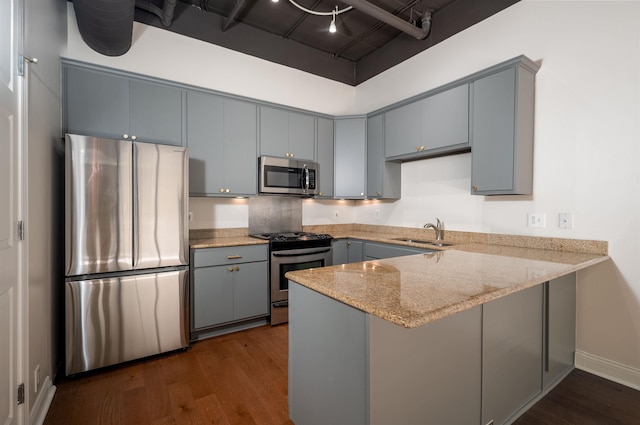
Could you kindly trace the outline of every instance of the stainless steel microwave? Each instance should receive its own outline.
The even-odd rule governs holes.
[[[264,194],[289,194],[303,196],[311,196],[317,194],[318,170],[318,164],[312,161],[262,156],[259,160],[259,193]]]

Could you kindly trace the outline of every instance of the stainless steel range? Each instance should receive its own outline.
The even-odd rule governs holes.
[[[270,260],[270,285],[271,307],[271,325],[277,325],[288,321],[288,280],[284,277],[288,271],[322,267],[332,265],[332,236],[327,234],[320,234],[301,232],[285,232],[281,233],[274,233],[252,234],[253,237],[269,240]]]

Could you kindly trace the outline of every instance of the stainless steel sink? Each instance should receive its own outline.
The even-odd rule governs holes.
[[[421,240],[417,239],[405,238],[393,238],[392,240],[402,241],[404,242],[421,244],[434,246],[445,247],[453,245],[449,243]]]

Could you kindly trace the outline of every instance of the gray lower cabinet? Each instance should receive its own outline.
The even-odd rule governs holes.
[[[489,302],[483,305],[482,312],[482,424],[492,423],[496,425],[504,424],[524,406],[541,393],[542,383],[543,299],[543,285],[538,285]]]
[[[64,95],[63,108],[64,130],[69,133],[119,139],[125,139],[176,145],[183,145],[183,97],[184,91],[180,88],[99,70],[63,64],[63,85]]]
[[[313,424],[341,423],[358,424],[509,424],[547,392],[573,369],[575,346],[575,273],[497,299],[416,328],[407,329],[368,314],[291,281],[289,285],[289,406],[291,419],[296,423]]]
[[[334,123],[335,127],[335,159],[334,163],[335,171],[335,190],[334,197],[344,199],[364,199],[366,191],[366,163],[367,159],[366,154],[366,133],[367,121],[365,117],[337,118]]]
[[[410,247],[378,242],[365,241],[353,239],[335,239],[332,244],[333,252],[333,265],[345,264],[379,259],[418,254],[428,252],[433,252],[433,250]]]
[[[192,250],[192,289],[191,293],[192,307],[192,317],[191,328],[192,332],[253,318],[267,316],[269,312],[268,279],[268,249],[266,245],[199,249]]]
[[[574,367],[576,332],[576,274],[574,273],[547,282],[543,285],[545,302],[544,316],[543,363],[543,390],[551,387],[570,372]]]
[[[373,242],[367,242],[364,243],[363,258],[364,262],[365,261],[403,256],[412,255],[428,252],[433,252],[433,250],[409,247],[383,243]]]
[[[332,249],[333,251],[332,256],[333,265],[345,264],[359,262],[363,261],[363,251],[365,242],[360,240],[350,239],[334,239],[332,243]]]
[[[401,424],[405,425],[442,424],[480,424],[481,356],[481,308],[477,307],[415,329],[405,329],[346,305],[295,283],[289,282],[289,413],[293,422],[306,425],[347,424]]]
[[[385,113],[385,155],[386,159],[407,160],[425,158],[469,149],[469,83],[464,83],[450,88],[446,88],[427,94],[424,98],[392,110]]]
[[[260,154],[262,155],[293,158],[315,160],[315,118],[314,116],[288,110],[266,106],[260,106]]]
[[[397,162],[386,161],[384,151],[384,116],[382,114],[367,118],[367,198],[372,199],[400,199],[401,195],[401,164]]]
[[[202,92],[191,91],[187,92],[187,143],[190,159],[189,170],[190,196],[248,196],[257,194],[257,126],[256,122],[257,106],[251,103]]]
[[[483,195],[532,194],[533,172],[534,83],[538,65],[526,58],[522,57],[508,68],[499,70],[472,82],[472,125],[471,130],[472,150],[471,194]]]
[[[334,195],[334,123],[333,119],[318,117],[316,123],[316,144],[317,154],[316,156],[319,167],[319,172],[318,191],[317,198],[332,198]]]

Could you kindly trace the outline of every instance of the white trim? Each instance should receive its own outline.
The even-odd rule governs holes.
[[[589,372],[593,374],[612,381],[635,389],[640,391],[640,369],[631,367],[617,362],[578,350],[575,351],[575,364],[576,368]]]
[[[57,388],[52,383],[48,375],[42,384],[38,397],[34,404],[32,411],[30,413],[30,425],[43,425],[50,406],[55,394]]]

